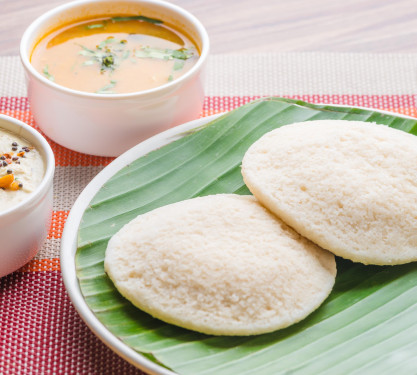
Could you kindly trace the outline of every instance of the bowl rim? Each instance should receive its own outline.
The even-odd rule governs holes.
[[[135,3],[154,4],[164,7],[169,10],[182,16],[194,27],[201,38],[201,53],[197,62],[188,72],[176,79],[154,88],[130,93],[108,94],[100,94],[71,89],[53,82],[40,74],[31,64],[29,58],[29,41],[32,36],[36,34],[38,30],[44,23],[68,10],[92,3],[117,3],[117,0],[77,0],[63,4],[44,13],[33,21],[26,29],[23,34],[20,43],[19,51],[22,64],[30,76],[53,89],[73,96],[103,100],[112,100],[146,97],[165,93],[176,88],[176,87],[189,80],[200,71],[208,56],[210,45],[208,34],[202,23],[192,14],[186,10],[174,4],[161,0],[123,0],[123,2],[130,3]]]
[[[55,159],[54,154],[49,144],[46,140],[36,129],[17,119],[0,113],[0,129],[3,129],[12,133],[19,133],[12,130],[9,130],[2,127],[2,122],[6,122],[18,129],[20,128],[26,130],[33,138],[27,140],[31,142],[34,138],[41,147],[44,154],[45,170],[44,175],[41,182],[33,192],[20,202],[4,211],[0,211],[0,219],[15,214],[19,214],[26,210],[28,206],[42,197],[48,190],[48,188],[53,179],[55,168]]]

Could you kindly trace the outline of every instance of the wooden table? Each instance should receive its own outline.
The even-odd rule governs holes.
[[[173,0],[172,2],[187,9],[200,19],[207,29],[211,39],[211,53],[244,53],[292,51],[374,52],[417,52],[417,9],[415,0],[231,0]],[[2,20],[0,24],[0,55],[17,55],[20,38],[25,28],[37,17],[46,11],[65,2],[61,0],[0,0]]]

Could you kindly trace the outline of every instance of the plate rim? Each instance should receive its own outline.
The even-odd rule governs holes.
[[[80,316],[94,334],[110,349],[134,366],[152,375],[178,375],[177,373],[157,364],[127,345],[108,330],[104,324],[100,322],[87,304],[81,292],[76,274],[75,255],[77,248],[78,229],[84,212],[91,200],[104,184],[116,173],[130,163],[154,150],[181,138],[184,133],[204,125],[229,112],[223,112],[197,119],[172,128],[156,135],[138,144],[115,159],[95,176],[82,191],[71,208],[63,230],[60,249],[60,264],[64,285],[72,303]],[[362,109],[396,116],[401,118],[417,120],[417,118],[389,111],[368,107],[344,105],[336,105],[329,103],[308,103],[316,105],[327,105],[342,108]]]
[[[186,132],[204,125],[225,113],[221,113],[197,119],[175,127],[154,136],[140,143],[119,156],[99,172],[87,185],[82,191],[71,208],[65,224],[61,239],[60,254],[61,271],[65,287],[72,303],[80,316],[94,334],[108,347],[134,366],[153,375],[176,375],[178,374],[161,366],[147,358],[124,343],[112,333],[99,321],[85,301],[81,292],[76,273],[75,256],[76,251],[79,225],[85,210],[93,197],[110,178],[116,173],[130,163],[154,150],[179,139]]]

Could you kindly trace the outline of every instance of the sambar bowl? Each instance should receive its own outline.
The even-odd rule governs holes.
[[[197,118],[202,109],[204,97],[203,84],[203,72],[209,49],[209,40],[206,30],[197,18],[178,6],[159,0],[124,0],[120,1],[102,0],[80,0],[62,5],[42,15],[27,28],[21,40],[20,51],[21,60],[26,74],[29,101],[36,123],[45,134],[60,145],[79,152],[101,156],[117,156],[147,138],[168,128]],[[155,88],[130,93],[110,94],[90,93],[67,88],[52,81],[35,69],[31,62],[31,55],[35,47],[42,37],[61,26],[69,24],[83,18],[98,16],[111,16],[116,14],[136,14],[163,20],[169,24],[175,25],[191,37],[200,53],[200,57],[194,66],[182,76]]]

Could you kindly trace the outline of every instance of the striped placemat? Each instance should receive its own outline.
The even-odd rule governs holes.
[[[61,234],[69,211],[80,192],[93,177],[113,159],[90,156],[71,151],[50,140],[56,159],[56,172],[54,182],[54,211],[48,238],[36,257],[19,271],[0,279],[0,374],[131,374],[140,372],[106,348],[89,330],[73,308],[64,288],[60,271],[59,254]],[[417,54],[372,54],[300,53],[272,53],[251,55],[213,55],[208,62],[206,80],[206,96],[202,117],[230,110],[259,97],[268,95],[285,96],[315,103],[328,103],[378,108],[417,117]],[[26,94],[23,71],[18,57],[0,57],[0,113],[15,117],[37,128],[31,113]]]

